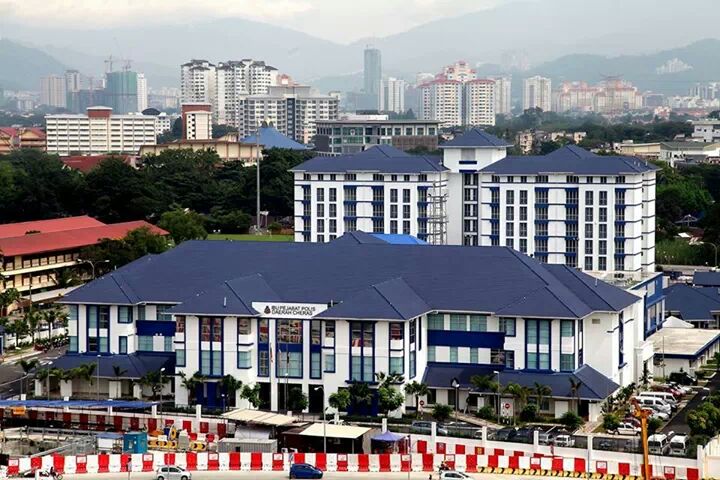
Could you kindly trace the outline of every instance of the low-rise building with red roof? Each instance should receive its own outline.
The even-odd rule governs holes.
[[[6,154],[13,150],[25,148],[32,148],[46,150],[46,135],[43,129],[31,127],[0,127],[0,154]]]
[[[63,269],[78,266],[80,257],[80,251],[84,248],[98,243],[104,239],[121,239],[133,230],[144,227],[159,235],[167,235],[167,232],[144,221],[134,221],[112,224],[106,224],[88,216],[71,217],[0,225],[0,280],[0,293],[8,288],[14,288],[24,295],[34,294],[58,287],[58,273]]]
[[[87,173],[97,167],[100,163],[109,158],[119,158],[132,167],[136,167],[136,157],[129,155],[75,155],[71,156],[63,157],[61,159],[65,166],[72,169],[77,170],[83,173]]]

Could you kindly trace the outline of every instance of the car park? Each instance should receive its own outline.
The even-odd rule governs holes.
[[[656,411],[665,413],[669,415],[672,411],[672,407],[662,399],[653,397],[635,397],[636,402],[637,401],[641,408],[650,408]]]
[[[182,467],[173,465],[166,465],[159,467],[156,471],[155,480],[191,480],[192,476],[191,472]]]
[[[312,465],[303,463],[297,463],[299,464],[294,464],[290,467],[289,476],[290,479],[321,479],[323,476],[323,472],[319,469]]]
[[[678,402],[672,393],[668,392],[651,391],[649,392],[641,392],[636,398],[640,400],[643,399],[659,399],[669,405],[671,410],[673,411],[677,410],[678,406]]]

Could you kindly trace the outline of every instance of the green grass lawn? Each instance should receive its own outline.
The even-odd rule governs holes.
[[[294,240],[293,235],[264,235],[242,234],[209,234],[207,238],[210,240],[226,240],[249,241],[266,241],[287,242],[291,242]]]

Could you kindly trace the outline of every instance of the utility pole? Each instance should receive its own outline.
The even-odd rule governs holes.
[[[256,161],[256,234],[260,234],[261,217],[260,212],[260,157],[261,157],[259,148],[260,146],[260,140],[261,124],[258,124],[256,135],[255,153]]]

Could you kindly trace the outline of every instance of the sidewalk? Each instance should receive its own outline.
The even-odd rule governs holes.
[[[22,349],[18,352],[7,353],[2,357],[3,363],[15,363],[22,359],[27,359],[32,357],[40,355],[45,352],[35,350],[31,347]]]

